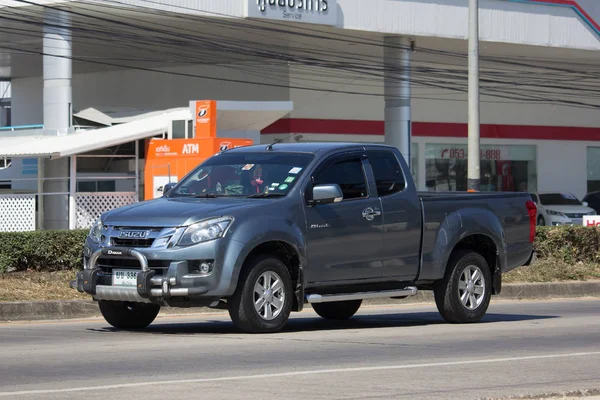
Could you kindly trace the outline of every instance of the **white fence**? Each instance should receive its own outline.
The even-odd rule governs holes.
[[[103,212],[137,202],[137,197],[135,192],[99,192],[83,193],[76,193],[75,201],[76,205],[76,228],[86,229],[90,227],[93,223]],[[32,231],[36,229],[36,194],[4,194],[0,196],[0,232]]]
[[[35,230],[36,226],[36,196],[28,194],[6,194],[0,196],[0,232],[8,232],[31,231]]]
[[[137,201],[135,192],[92,192],[88,193],[77,193],[76,198],[76,228],[89,228],[103,212],[116,208],[131,204]]]

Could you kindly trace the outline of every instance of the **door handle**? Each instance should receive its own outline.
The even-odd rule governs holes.
[[[362,211],[362,216],[368,220],[371,221],[373,220],[375,216],[379,216],[381,215],[381,211],[380,210],[376,208],[368,207]]]

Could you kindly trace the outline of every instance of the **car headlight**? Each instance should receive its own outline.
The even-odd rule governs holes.
[[[179,246],[187,246],[200,243],[205,242],[219,238],[223,236],[233,221],[233,217],[220,217],[218,218],[213,218],[190,225],[184,232],[178,243]]]
[[[551,210],[547,210],[547,213],[550,215],[565,217],[566,219],[566,215],[560,212],[555,211]]]
[[[102,232],[104,228],[104,227],[100,218],[99,219],[95,221],[90,230],[89,234],[89,238],[95,243],[100,243],[102,240]]]

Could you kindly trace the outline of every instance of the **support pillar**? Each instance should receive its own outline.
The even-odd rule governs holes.
[[[71,230],[76,229],[77,222],[76,201],[76,181],[77,173],[76,175],[77,167],[77,156],[70,156],[69,189],[69,229]]]
[[[384,117],[385,133],[385,143],[399,149],[410,168],[411,160],[411,87],[410,60],[411,42],[409,38],[394,36],[384,37],[384,85],[385,107]]]
[[[72,92],[71,88],[72,68],[72,49],[70,23],[70,16],[63,11],[52,9],[45,9],[44,14],[45,22],[43,34],[43,108],[44,130],[51,134],[66,134],[72,123]],[[44,202],[44,229],[69,229],[69,179],[50,179],[45,182],[44,193],[65,193],[47,195]],[[44,178],[69,178],[69,158],[53,160],[44,160]]]

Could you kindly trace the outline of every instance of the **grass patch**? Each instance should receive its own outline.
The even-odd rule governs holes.
[[[530,265],[517,268],[508,273],[503,276],[503,283],[524,283],[547,282],[570,281],[580,281],[600,279],[600,264],[588,262],[579,262],[572,264],[567,263],[559,259],[553,259],[539,259]]]
[[[69,281],[75,278],[76,271],[36,272],[38,271],[21,271],[1,274],[0,275],[0,301],[26,301],[49,300],[61,300],[92,299],[89,295],[80,293],[76,290],[69,288]]]

